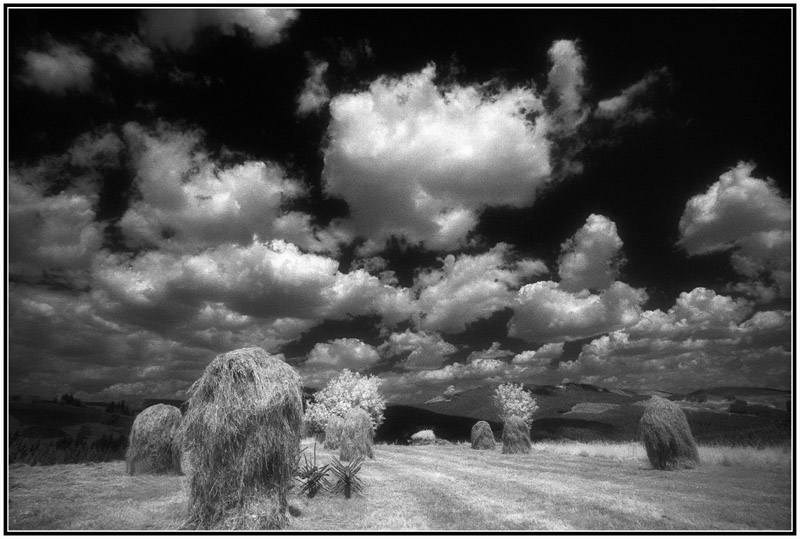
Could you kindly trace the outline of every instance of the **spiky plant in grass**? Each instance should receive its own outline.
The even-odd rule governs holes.
[[[330,465],[317,466],[316,457],[316,444],[314,444],[313,460],[309,461],[307,455],[303,455],[304,463],[298,467],[296,475],[299,477],[301,484],[299,491],[301,494],[305,494],[308,498],[313,498],[326,484],[326,476]]]
[[[646,406],[639,424],[640,437],[645,447],[650,464],[656,469],[665,470],[672,470],[682,468],[694,468],[699,462],[699,453],[685,414],[676,403],[659,397],[652,397]]]
[[[136,417],[132,426],[129,444],[126,454],[127,471],[130,475],[134,475],[138,472],[157,474],[181,474],[181,452],[178,438],[182,417],[180,410],[174,406],[163,404],[157,404],[147,408]]]
[[[188,526],[199,529],[282,529],[287,523],[287,493],[290,486],[302,428],[302,390],[300,377],[292,367],[258,347],[233,351],[216,357],[189,390],[188,410],[183,422],[181,434],[184,448],[190,452],[191,470],[187,475],[188,490]]]
[[[490,425],[487,421],[479,421],[472,427],[471,434],[471,448],[479,450],[494,450],[496,444],[493,432]]]
[[[330,465],[330,469],[336,480],[332,483],[328,483],[327,488],[331,493],[336,494],[342,493],[346,499],[349,499],[353,493],[361,495],[365,486],[363,482],[357,475],[361,468],[363,461],[363,457],[359,457],[352,461],[346,465],[340,462],[336,457],[332,457],[332,461]]]
[[[344,422],[343,418],[335,415],[331,415],[325,428],[324,447],[326,449],[331,449],[335,450],[340,448],[340,441],[342,434]]]

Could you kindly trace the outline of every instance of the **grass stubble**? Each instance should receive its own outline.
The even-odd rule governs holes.
[[[365,461],[360,476],[367,486],[364,495],[349,500],[323,493],[309,500],[291,490],[288,502],[295,516],[289,518],[289,530],[685,530],[791,530],[791,452],[779,447],[766,449],[700,446],[701,465],[694,470],[662,471],[651,469],[643,447],[637,443],[592,444],[543,442],[535,444],[529,455],[502,455],[500,451],[473,451],[468,444],[413,446],[375,445],[375,460]],[[10,469],[9,529],[92,530],[177,530],[185,516],[187,499],[184,478],[173,476],[126,476],[123,461],[102,464],[35,467],[14,464]],[[317,446],[317,462],[324,464],[336,453]],[[314,440],[306,439],[303,444],[312,447]]]

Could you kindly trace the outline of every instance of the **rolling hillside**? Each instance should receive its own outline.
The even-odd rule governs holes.
[[[587,384],[567,384],[560,386],[525,386],[534,394],[539,408],[534,416],[531,434],[532,440],[617,441],[636,440],[644,402],[650,398],[650,392],[602,388]],[[771,389],[722,387],[672,397],[683,407],[697,442],[742,445],[773,445],[786,443],[790,438],[789,418],[785,403],[790,399],[790,392]],[[385,412],[385,421],[376,433],[376,442],[406,444],[411,435],[421,430],[432,429],[438,437],[452,442],[467,441],[475,421],[488,420],[499,440],[502,426],[491,403],[494,385],[458,392],[450,401],[442,398],[411,405],[389,404]],[[76,407],[30,398],[12,398],[8,405],[9,434],[31,439],[55,440],[64,436],[75,436],[81,426],[88,426],[90,442],[104,435],[128,435],[133,420],[133,416],[113,415],[104,411],[103,403]],[[731,394],[748,402],[742,413],[729,413]],[[135,404],[134,412],[160,401],[180,407],[182,402],[152,399]]]

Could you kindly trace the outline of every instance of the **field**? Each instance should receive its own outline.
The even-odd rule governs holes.
[[[502,455],[499,451],[474,451],[464,444],[416,446],[377,445],[374,460],[365,462],[360,476],[366,484],[364,495],[347,500],[324,493],[310,500],[291,495],[291,530],[771,530],[791,530],[792,521],[791,453],[781,449],[701,447],[702,466],[690,471],[666,472],[651,470],[638,444],[585,444],[573,443],[537,443],[530,455]],[[125,476],[123,461],[107,463],[42,466],[12,465],[9,469],[8,530],[177,530],[181,526],[186,500],[183,477]],[[328,462],[330,453],[317,445],[317,460],[322,464]]]

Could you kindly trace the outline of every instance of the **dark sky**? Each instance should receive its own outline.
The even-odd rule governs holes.
[[[51,395],[70,391],[86,398],[181,397],[216,353],[258,345],[294,364],[309,386],[319,387],[344,368],[380,375],[388,399],[408,403],[439,393],[450,384],[460,389],[502,381],[533,383],[587,382],[607,386],[685,391],[718,385],[791,387],[793,119],[792,38],[793,8],[373,8],[342,9],[7,9],[7,240],[9,387],[12,392]]]

